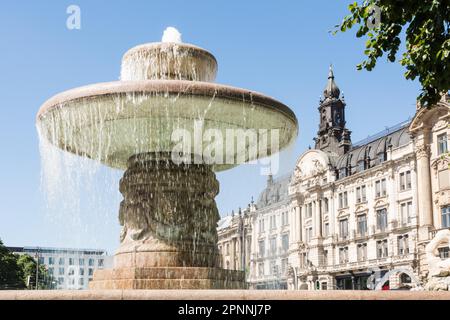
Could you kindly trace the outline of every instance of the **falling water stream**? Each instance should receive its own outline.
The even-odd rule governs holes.
[[[223,133],[226,129],[251,128],[276,128],[280,130],[280,147],[289,145],[297,133],[297,122],[294,116],[273,108],[262,107],[253,100],[256,93],[214,84],[217,71],[217,63],[214,57],[205,50],[181,43],[181,35],[175,28],[168,28],[164,33],[162,43],[140,45],[128,51],[122,61],[120,81],[93,85],[73,90],[55,97],[44,105],[38,117],[37,127],[42,165],[42,188],[46,196],[47,215],[65,239],[78,239],[69,243],[90,243],[90,247],[106,242],[105,234],[113,228],[118,228],[116,212],[122,197],[117,188],[120,178],[127,167],[127,161],[131,156],[152,151],[172,151],[175,143],[170,139],[174,130],[183,129],[193,133],[196,119],[204,125],[204,129],[218,129]],[[233,167],[233,165],[214,168],[219,171]]]

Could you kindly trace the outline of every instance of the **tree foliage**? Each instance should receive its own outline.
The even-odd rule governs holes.
[[[26,289],[28,284],[28,289],[36,289],[36,275],[37,263],[35,259],[28,255],[16,255],[10,252],[3,244],[0,239],[0,290],[5,289],[13,290],[14,289]],[[52,289],[53,280],[46,269],[45,265],[40,265],[38,275],[38,289]]]
[[[389,61],[395,62],[404,36],[406,48],[401,57],[400,62],[406,69],[405,78],[412,80],[418,78],[422,86],[422,91],[418,98],[422,105],[432,105],[438,102],[443,92],[447,92],[450,88],[450,0],[366,0],[359,4],[355,2],[348,6],[350,14],[345,17],[335,32],[344,32],[355,26],[359,26],[356,37],[367,37],[364,54],[368,56],[366,60],[357,66],[358,70],[364,69],[371,71],[376,65],[377,60],[386,54]]]
[[[17,257],[8,250],[3,244],[0,239],[0,289],[21,289],[25,288],[25,284],[23,281],[23,275],[22,270],[18,267],[17,262]]]

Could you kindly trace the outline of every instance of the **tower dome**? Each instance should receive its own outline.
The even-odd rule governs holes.
[[[339,98],[340,94],[340,90],[334,80],[334,76],[332,68],[332,66],[330,65],[328,77],[328,81],[326,86],[324,90],[324,97],[325,99],[332,98]]]

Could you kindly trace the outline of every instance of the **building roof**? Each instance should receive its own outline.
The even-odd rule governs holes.
[[[336,158],[335,165],[336,169],[349,168],[349,166],[352,170],[358,166],[358,162],[361,161],[367,160],[371,167],[380,163],[379,155],[384,155],[390,147],[395,148],[405,145],[411,142],[411,138],[408,129],[410,121],[408,120],[365,139],[353,145],[351,150],[345,154]]]
[[[276,178],[278,179],[273,180],[269,177],[267,185],[265,189],[260,194],[256,205],[258,209],[260,209],[285,200],[288,198],[288,188],[291,178],[291,174]]]
[[[38,253],[68,254],[75,255],[79,254],[90,255],[98,255],[107,254],[106,250],[98,249],[83,249],[69,248],[47,247],[30,247],[26,246],[24,247],[5,247],[10,251],[16,253],[35,253],[40,252]]]
[[[225,216],[218,221],[218,225],[217,230],[225,229],[226,228],[230,226],[232,221],[233,216]]]

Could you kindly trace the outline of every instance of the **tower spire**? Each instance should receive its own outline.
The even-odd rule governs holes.
[[[340,95],[340,90],[336,83],[335,84],[335,79],[333,71],[332,64],[330,64],[327,84],[324,90],[324,98],[327,99],[335,98],[338,99]]]
[[[320,115],[320,121],[319,130],[315,139],[315,148],[327,152],[339,155],[346,153],[350,149],[351,145],[350,131],[346,128],[345,113],[345,104],[344,99],[340,97],[340,90],[336,83],[332,65],[330,64],[328,75],[327,83],[323,93],[324,99],[320,101],[319,111]]]

